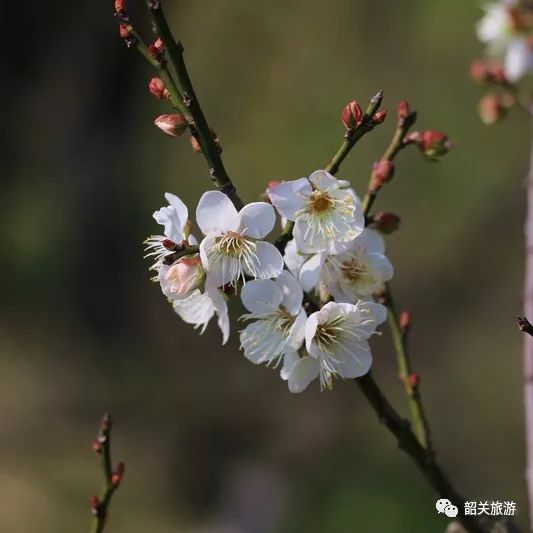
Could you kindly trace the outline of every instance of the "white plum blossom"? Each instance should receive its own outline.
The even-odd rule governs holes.
[[[190,224],[188,220],[188,208],[176,195],[169,193],[165,193],[165,197],[169,204],[153,213],[153,217],[159,225],[164,226],[164,235],[155,235],[151,236],[145,241],[147,253],[145,257],[153,257],[155,262],[151,269],[158,271],[163,264],[165,258],[173,254],[177,245],[181,245],[185,240],[190,244],[197,244],[196,240],[190,233]]]
[[[200,333],[204,332],[210,320],[216,315],[218,324],[223,336],[222,344],[225,344],[229,338],[230,326],[226,298],[222,291],[208,281],[205,286],[204,292],[197,288],[184,299],[178,299],[170,300],[175,311],[185,323],[194,325],[197,328],[201,328]]]
[[[527,35],[522,32],[518,20],[519,14],[516,8],[518,3],[514,0],[505,0],[490,3],[485,6],[485,15],[479,22],[477,26],[477,33],[479,40],[487,45],[488,55],[503,59],[504,73],[511,82],[516,82],[525,74],[533,70],[533,53]]]
[[[218,287],[225,285],[236,285],[239,280],[245,281],[246,275],[258,279],[276,278],[283,269],[283,258],[275,246],[262,240],[272,230],[275,223],[275,213],[273,207],[265,202],[250,203],[238,212],[226,195],[218,191],[208,191],[201,197],[196,213],[197,222],[205,237],[200,244],[200,254],[203,265],[211,281]]]
[[[327,250],[332,242],[341,243],[350,241],[362,232],[364,225],[364,217],[359,200],[353,190],[347,187],[347,182],[340,181],[324,170],[317,170],[307,178],[283,182],[274,187],[269,193],[270,200],[282,217],[295,222],[293,233],[295,242],[299,251],[306,253],[315,253]]]
[[[290,391],[296,393],[302,392],[315,378],[320,378],[321,389],[332,389],[332,377],[339,376],[347,379],[361,377],[369,371],[372,361],[368,340],[375,332],[376,327],[386,320],[387,311],[383,305],[372,302],[360,302],[353,304],[330,302],[308,317],[305,327],[305,341],[307,353],[295,363],[289,376],[288,382]]]
[[[304,342],[304,330],[307,317],[302,305],[303,293],[301,286],[293,276],[287,271],[283,271],[276,280],[256,280],[248,282],[242,289],[241,294],[242,303],[249,313],[242,316],[242,319],[252,321],[240,333],[241,346],[247,359],[256,364],[267,363],[278,363],[283,357],[282,378],[286,379],[298,357],[297,352]]]
[[[366,297],[370,296],[382,287],[384,283],[393,277],[393,266],[385,255],[385,246],[383,238],[374,230],[366,228],[359,236],[349,242],[337,247],[336,253],[324,252],[317,254],[301,254],[297,249],[294,241],[289,242],[285,251],[285,262],[290,271],[297,277],[306,293],[318,286],[323,287],[338,302],[353,303],[360,297]]]

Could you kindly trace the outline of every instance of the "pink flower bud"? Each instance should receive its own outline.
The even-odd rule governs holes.
[[[395,167],[393,162],[389,160],[382,160],[373,164],[373,169],[371,183],[370,187],[372,190],[376,190],[380,189],[383,185],[391,180],[394,174]]]
[[[168,135],[175,137],[182,135],[186,131],[188,126],[188,122],[184,116],[180,114],[166,114],[158,117],[154,122],[155,125]]]
[[[401,311],[399,319],[400,328],[401,328],[404,334],[408,333],[409,330],[411,326],[411,314],[409,310],[405,309]]]
[[[415,389],[419,387],[421,379],[419,374],[415,373],[412,373],[405,378],[407,383],[408,384],[410,388]]]
[[[119,27],[119,31],[120,35],[123,39],[127,39],[131,37],[132,33],[132,27],[129,25],[121,24]]]
[[[187,257],[182,258],[176,263],[169,268],[165,276],[165,279],[170,282],[170,292],[178,294],[186,294],[200,287],[204,278],[205,272],[202,266],[199,256]]]
[[[384,122],[386,118],[387,114],[387,109],[383,109],[378,111],[374,114],[373,119],[374,124],[380,124]]]
[[[363,116],[363,112],[359,104],[354,100],[347,104],[343,109],[341,116],[341,120],[344,126],[347,131],[351,131],[361,124]]]
[[[430,157],[436,157],[445,155],[451,148],[451,143],[446,135],[435,130],[426,130],[418,135],[418,145],[421,151],[426,155]]]
[[[400,217],[395,214],[386,212],[380,212],[374,216],[373,220],[373,224],[375,228],[379,231],[384,234],[390,234],[397,230],[400,227],[401,221]]]
[[[488,65],[482,60],[477,60],[471,64],[469,71],[471,77],[474,81],[479,83],[488,81],[490,77],[490,71]]]
[[[406,118],[410,113],[410,108],[409,103],[405,100],[401,100],[403,101],[400,101],[397,107],[397,116],[399,120],[402,120]]]
[[[502,119],[506,112],[506,110],[499,95],[493,94],[487,94],[479,101],[478,108],[479,115],[483,123],[487,125],[493,125]]]
[[[149,90],[153,96],[159,100],[166,99],[169,94],[163,81],[159,78],[154,77],[150,81],[148,86]]]
[[[114,4],[114,8],[117,14],[125,11],[125,0],[115,0]]]

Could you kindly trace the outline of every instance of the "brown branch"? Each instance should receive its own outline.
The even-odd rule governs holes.
[[[116,468],[113,469],[111,450],[111,433],[112,421],[109,414],[105,414],[102,420],[98,434],[93,444],[93,450],[101,456],[101,464],[104,475],[104,483],[99,497],[95,496],[91,497],[91,507],[93,515],[93,520],[91,529],[91,533],[101,533],[104,529],[112,496],[121,483],[124,473],[124,463],[118,463]]]
[[[517,318],[517,322],[519,330],[528,334],[533,337],[533,326],[528,320],[525,316],[518,316]]]

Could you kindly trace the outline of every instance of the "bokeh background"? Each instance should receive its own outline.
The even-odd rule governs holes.
[[[118,36],[111,1],[0,2],[2,123],[1,137],[0,284],[0,531],[10,533],[87,531],[90,522],[89,497],[100,489],[101,471],[90,446],[103,411],[115,415],[114,456],[127,462],[126,478],[112,505],[109,533],[414,532],[442,531],[446,520],[436,515],[434,495],[371,412],[353,382],[337,382],[333,393],[319,393],[317,385],[299,396],[291,395],[274,370],[252,366],[238,351],[236,334],[225,348],[214,325],[202,336],[180,322],[150,279],[141,244],[145,236],[159,231],[150,215],[163,204],[164,191],[176,192],[193,208],[210,183],[204,159],[191,151],[187,141],[168,138],[151,124],[156,115],[169,111],[146,92],[151,70],[135,52],[127,50]],[[166,2],[174,32],[184,41],[189,68],[208,118],[221,137],[227,167],[245,200],[255,200],[269,179],[295,179],[325,165],[341,141],[340,109],[353,97],[362,102],[383,87],[386,108],[406,97],[419,112],[419,127],[445,130],[454,141],[455,150],[439,164],[429,163],[414,149],[401,154],[395,181],[382,193],[377,206],[401,214],[403,227],[387,241],[396,272],[394,287],[400,305],[410,307],[414,317],[412,348],[441,461],[461,491],[473,500],[515,500],[521,525],[526,524],[521,388],[521,338],[513,321],[521,306],[523,266],[522,227],[529,130],[527,121],[517,113],[497,128],[482,127],[475,109],[480,92],[467,77],[468,65],[482,52],[472,29],[481,12],[476,0],[331,1],[170,0]],[[372,163],[379,157],[394,127],[392,118],[358,145],[339,173],[363,193]],[[407,412],[387,333],[374,343],[376,377],[403,413]],[[142,1],[129,1],[139,26],[149,32]]]

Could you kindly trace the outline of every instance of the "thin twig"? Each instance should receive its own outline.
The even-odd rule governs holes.
[[[220,154],[221,150],[213,135],[213,130],[209,127],[197,97],[184,61],[182,44],[174,39],[159,0],[147,0],[147,4],[151,14],[156,32],[162,40],[177,77],[177,82],[183,99],[183,103],[192,120],[193,135],[197,138],[209,166],[212,181],[216,184],[217,188],[227,195],[239,211],[244,205],[226,171]]]
[[[528,334],[533,337],[533,326],[528,320],[525,316],[518,316],[517,318],[517,322],[519,330]]]
[[[106,413],[102,420],[98,434],[93,444],[93,450],[100,455],[102,468],[104,475],[104,483],[99,497],[93,496],[91,499],[91,505],[93,516],[93,520],[91,529],[91,533],[101,533],[104,529],[112,496],[121,483],[124,473],[124,463],[118,463],[116,469],[113,469],[111,450],[111,433],[112,421],[110,415]]]

